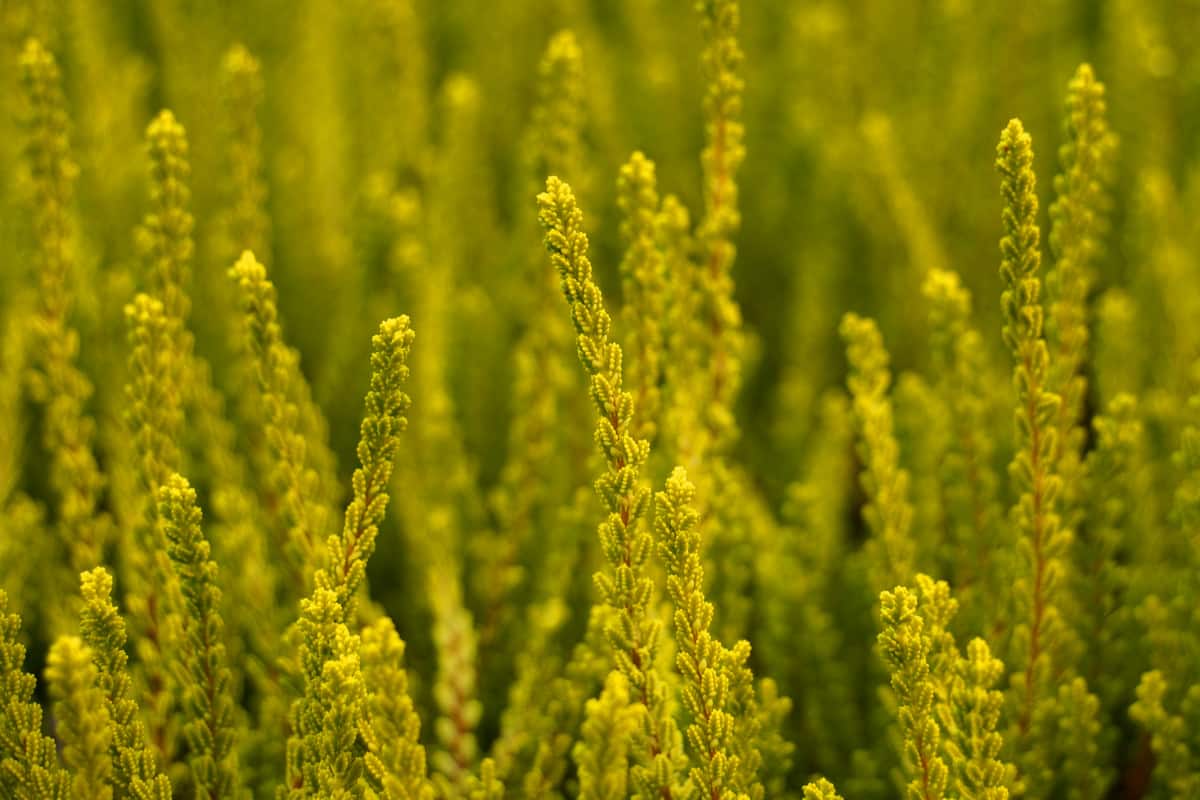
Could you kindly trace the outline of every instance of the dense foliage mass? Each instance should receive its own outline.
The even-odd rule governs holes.
[[[1181,0],[910,1],[534,0],[486,4],[440,0],[112,0],[8,0],[0,5],[0,775],[0,800],[660,798],[850,800],[1200,798],[1200,49],[1200,6]]]

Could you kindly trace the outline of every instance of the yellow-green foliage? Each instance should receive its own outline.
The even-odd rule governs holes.
[[[581,739],[574,747],[572,755],[578,767],[580,784],[579,797],[591,800],[612,800],[628,797],[628,758],[629,740],[638,727],[636,707],[631,705],[627,680],[621,672],[614,670],[606,680],[604,690],[598,698],[586,701],[586,718],[581,727]]]
[[[224,625],[219,612],[221,593],[217,585],[217,567],[210,557],[211,549],[200,528],[201,518],[195,492],[185,479],[176,474],[158,491],[158,501],[168,554],[184,600],[178,682],[181,688],[181,709],[185,717],[184,732],[189,748],[188,757],[196,796],[211,799],[239,796],[242,792],[236,758],[230,671],[223,641]]]
[[[42,733],[42,707],[32,700],[36,679],[24,671],[25,647],[19,643],[20,616],[8,612],[8,596],[0,591],[0,680],[3,691],[3,704],[0,711],[0,784],[6,796],[23,800],[37,798],[52,798],[60,800],[71,797],[72,776],[58,761],[54,739]],[[77,730],[94,727],[89,723],[79,722]]]
[[[98,673],[93,661],[93,652],[76,636],[63,636],[56,641],[49,651],[46,675],[49,683],[55,717],[61,721],[58,734],[63,744],[62,756],[65,763],[75,773],[72,786],[73,797],[103,799],[112,798],[110,744],[113,733],[106,703],[98,684]]]
[[[606,510],[599,529],[600,548],[608,564],[608,571],[596,573],[596,583],[604,602],[616,610],[616,618],[606,630],[616,667],[628,678],[635,699],[643,708],[643,723],[637,742],[633,779],[639,796],[672,796],[679,759],[678,731],[667,710],[667,692],[661,676],[657,646],[662,624],[653,616],[654,584],[648,570],[653,541],[643,522],[650,503],[650,491],[641,484],[641,473],[649,454],[649,443],[633,434],[634,404],[632,395],[623,388],[622,351],[610,338],[611,319],[592,273],[582,215],[570,186],[553,176],[547,180],[546,192],[538,195],[538,215],[546,234],[546,247],[561,284],[577,334],[576,351],[589,379],[589,393],[598,415],[593,438],[606,466],[595,485]]]
[[[269,487],[277,499],[273,537],[282,545],[290,566],[289,572],[302,588],[314,565],[314,552],[327,531],[319,475],[310,464],[309,445],[316,437],[305,440],[302,413],[296,398],[308,393],[298,363],[298,355],[284,344],[276,303],[276,293],[262,265],[248,249],[241,256],[230,272],[237,284],[244,316],[245,338],[257,378],[258,406],[264,416],[263,427],[268,451]]]
[[[935,714],[938,691],[935,680],[931,675],[929,663],[934,644],[932,636],[926,631],[924,622],[917,614],[917,597],[903,586],[894,591],[880,594],[882,629],[879,638],[881,653],[891,672],[891,685],[896,694],[901,731],[903,736],[907,770],[912,777],[908,783],[906,796],[911,800],[933,800],[944,797],[948,779],[948,767],[940,755],[940,734]]]
[[[303,695],[292,703],[287,759],[289,796],[353,796],[364,779],[363,750],[358,745],[361,725],[368,714],[368,698],[361,668],[359,636],[350,630],[355,623],[359,589],[364,587],[366,564],[374,549],[379,526],[388,502],[387,489],[400,434],[406,426],[404,414],[410,402],[400,385],[408,378],[407,358],[415,335],[406,316],[384,320],[372,341],[371,378],[357,452],[360,466],[353,475],[353,497],[346,510],[343,531],[328,538],[325,565],[315,572],[313,593],[301,602],[301,616],[293,638],[298,644]]]
[[[1180,0],[863,1],[585,0],[238,0],[4,0],[0,11],[0,800],[524,800],[1190,800],[1200,795],[1200,106],[1200,7]]]
[[[875,321],[850,313],[843,318],[840,329],[847,346],[847,357],[851,370],[848,380],[858,431],[858,452],[864,468],[860,480],[868,501],[863,510],[863,516],[881,552],[875,560],[882,565],[882,573],[873,576],[874,582],[882,584],[910,573],[914,563],[914,544],[910,533],[913,511],[909,496],[909,474],[899,466],[899,450],[894,429],[892,404],[888,394],[892,379],[888,356]]]
[[[62,544],[69,555],[70,568],[77,571],[98,565],[104,544],[104,521],[98,507],[104,481],[92,448],[94,422],[85,411],[92,389],[89,379],[78,369],[79,335],[70,322],[78,279],[73,222],[74,185],[79,171],[70,151],[67,113],[56,59],[36,40],[29,40],[22,55],[20,64],[30,116],[27,158],[33,186],[33,229],[36,243],[39,304],[31,323],[36,337],[31,344],[33,357],[32,393],[44,407],[44,447],[52,462],[50,480],[58,496],[58,522]]]
[[[699,517],[694,508],[695,489],[682,468],[676,468],[667,481],[665,491],[657,493],[655,513],[659,551],[667,572],[667,590],[675,606],[676,666],[682,678],[682,703],[692,720],[686,731],[692,784],[702,795],[748,797],[737,784],[740,777],[739,760],[732,747],[736,721],[729,710],[733,705],[730,695],[738,676],[739,655],[728,651],[710,635],[714,606],[705,599],[699,536],[695,530]]]
[[[82,637],[90,649],[98,671],[98,683],[105,695],[105,705],[112,732],[110,741],[114,797],[141,797],[163,800],[171,796],[171,785],[166,776],[159,774],[156,755],[147,744],[144,724],[141,720],[137,702],[131,695],[131,680],[127,669],[128,657],[125,651],[127,636],[125,624],[118,609],[112,603],[113,579],[102,567],[81,575],[82,609],[80,613],[80,626]]]
[[[420,741],[420,721],[408,691],[408,682],[403,659],[405,646],[389,619],[383,618],[362,630],[362,661],[365,680],[371,688],[368,704],[369,731],[374,735],[364,741],[369,752],[364,758],[366,767],[388,796],[416,800],[432,796],[432,789],[428,782],[425,750]]]

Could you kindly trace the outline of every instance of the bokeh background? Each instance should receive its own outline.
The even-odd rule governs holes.
[[[472,353],[454,369],[460,386],[492,386],[494,391],[463,393],[463,424],[485,480],[500,469],[505,426],[506,353],[522,327],[513,290],[538,256],[531,186],[522,164],[543,50],[555,31],[573,29],[583,50],[587,186],[584,195],[600,273],[614,289],[618,254],[615,171],[638,148],[658,165],[661,188],[699,208],[701,123],[700,30],[687,0],[416,2],[414,19],[390,18],[386,3],[363,0],[287,2],[58,2],[6,2],[1,19],[9,64],[28,33],[41,33],[60,57],[75,118],[86,269],[102,276],[135,259],[132,230],[145,209],[143,129],[157,109],[171,107],[191,135],[197,227],[197,309],[225,302],[227,261],[217,231],[228,169],[223,156],[222,58],[231,44],[242,42],[262,63],[262,128],[272,236],[283,313],[320,400],[332,416],[339,452],[352,446],[361,378],[372,315],[362,313],[364,298],[377,292],[384,254],[375,229],[382,197],[398,186],[429,181],[429,149],[447,134],[446,95],[461,78],[478,94],[462,150],[472,161],[470,200],[433,221],[468,240],[470,260],[457,301],[466,313],[492,318],[498,335],[478,338],[467,325],[457,346]],[[1134,291],[1153,339],[1192,335],[1175,323],[1195,317],[1163,307],[1188,301],[1139,290],[1164,258],[1186,260],[1195,227],[1195,163],[1200,131],[1200,4],[1186,0],[1051,0],[1036,2],[748,2],[743,10],[747,155],[740,177],[743,230],[738,239],[737,294],[755,345],[741,408],[746,458],[765,466],[778,491],[802,447],[820,391],[842,380],[835,322],[849,308],[878,317],[898,366],[920,365],[926,354],[918,286],[930,266],[955,268],[975,295],[979,325],[999,357],[998,195],[991,161],[999,129],[1019,115],[1033,135],[1044,193],[1056,166],[1066,82],[1079,62],[1090,61],[1109,89],[1111,124],[1120,137],[1113,230],[1099,285]],[[20,242],[16,70],[4,70],[2,179],[4,240]],[[120,302],[96,293],[82,310],[85,332],[119,317]],[[5,246],[4,289],[28,273],[21,246]],[[203,347],[215,346],[220,334],[202,313],[195,320]],[[422,310],[398,293],[388,305],[420,319]]]
[[[699,216],[704,128],[700,29],[690,0],[237,0],[5,0],[0,12],[0,276],[0,315],[21,306],[34,280],[16,60],[27,36],[42,38],[62,66],[79,168],[76,324],[84,369],[97,385],[92,409],[103,426],[121,418],[125,345],[122,308],[138,286],[136,227],[149,204],[144,129],[159,109],[170,108],[189,132],[196,245],[192,326],[232,409],[238,402],[229,200],[232,182],[228,143],[240,109],[256,108],[270,228],[265,248],[287,332],[326,417],[343,479],[351,473],[371,333],[384,316],[408,312],[419,335],[429,314],[441,316],[446,357],[433,364],[414,350],[412,385],[443,369],[473,488],[485,499],[502,480],[516,410],[514,349],[539,318],[529,299],[548,271],[536,222],[539,63],[554,35],[569,29],[580,47],[583,148],[572,176],[587,217],[595,267],[612,306],[621,306],[616,172],[636,149],[656,161],[660,191],[677,195]],[[1008,357],[1000,338],[1000,202],[993,162],[998,133],[1019,115],[1034,138],[1043,209],[1049,206],[1068,81],[1079,63],[1089,61],[1108,88],[1109,118],[1120,142],[1112,172],[1111,224],[1090,303],[1096,359],[1108,367],[1091,382],[1093,401],[1119,388],[1140,393],[1152,419],[1170,417],[1190,383],[1189,366],[1200,352],[1200,47],[1200,3],[1195,0],[848,0],[743,2],[745,161],[738,176],[741,213],[734,278],[748,336],[735,459],[773,513],[784,516],[797,500],[790,488],[821,468],[822,413],[847,372],[837,324],[846,310],[877,318],[899,376],[898,428],[905,465],[929,476],[905,442],[928,424],[921,386],[903,376],[930,365],[928,310],[919,288],[930,268],[955,269],[970,290],[997,389],[1007,388]],[[424,603],[411,604],[405,525],[422,498],[401,495],[372,569],[373,591],[397,617],[426,704],[433,658]],[[842,475],[825,483],[842,493],[830,502],[847,541],[863,537],[847,439],[843,437]],[[849,773],[851,742],[796,754],[795,772]],[[580,510],[574,526],[589,535],[596,508],[559,480],[544,505]],[[231,89],[227,58],[239,43],[262,64],[257,80]],[[495,734],[504,687],[485,680],[482,743]],[[589,413],[580,402],[560,422],[589,435]],[[470,589],[474,552],[468,545],[462,569],[469,607],[487,592]],[[23,491],[45,495],[44,477],[32,468],[21,477]],[[583,387],[570,351],[562,352],[565,385]],[[1008,427],[1011,396],[995,397],[998,431]],[[798,680],[783,688],[799,700],[821,689]],[[1012,453],[1005,440],[994,455],[999,475]],[[1149,431],[1168,451],[1170,421]],[[421,291],[425,282],[449,280],[446,295]],[[587,567],[574,593],[586,609]],[[874,688],[866,681],[857,700],[872,705]],[[423,425],[419,389],[410,424]],[[870,633],[846,639],[869,649]]]

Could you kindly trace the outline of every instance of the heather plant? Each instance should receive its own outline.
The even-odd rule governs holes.
[[[0,319],[0,800],[655,798],[659,800],[1159,800],[1200,798],[1200,269],[1197,8],[1176,0],[1028,3],[645,0],[477,3],[399,0],[209,3],[10,0],[0,13]]]

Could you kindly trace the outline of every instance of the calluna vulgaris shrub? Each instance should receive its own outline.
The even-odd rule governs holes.
[[[659,0],[449,2],[445,0],[5,1],[0,17],[0,799],[284,798],[1033,799],[1200,798],[1200,87],[1200,7],[1184,0],[763,2]]]

